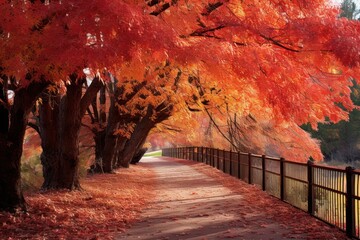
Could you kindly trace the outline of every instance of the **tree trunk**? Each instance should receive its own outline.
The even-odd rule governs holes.
[[[67,94],[62,98],[60,106],[60,119],[61,119],[59,128],[60,132],[60,145],[61,149],[60,162],[57,179],[58,178],[57,188],[76,189],[80,188],[79,177],[78,173],[79,161],[79,134],[81,125],[80,104],[82,92],[82,88],[83,82],[78,80],[78,82],[67,86]]]
[[[85,79],[78,79],[75,75],[71,75],[71,84],[67,85],[67,93],[60,101],[58,113],[53,112],[58,123],[47,126],[42,126],[44,132],[41,134],[42,138],[42,141],[46,142],[46,136],[56,136],[56,138],[58,149],[53,150],[54,147],[46,143],[42,144],[44,157],[44,163],[47,162],[47,166],[44,165],[45,170],[44,175],[44,180],[43,189],[59,189],[63,188],[72,190],[73,189],[79,189],[80,185],[78,172],[79,166],[79,136],[81,124],[81,120],[92,101],[103,84],[98,78],[95,78],[92,83],[83,96],[82,95],[82,87]]]
[[[5,136],[8,132],[9,128],[9,110],[2,104],[0,104],[0,134],[4,134]],[[3,79],[4,83],[1,83],[0,81],[0,90],[1,88],[0,94],[0,98],[4,103],[8,103],[7,92],[7,85],[6,83],[7,79],[6,75],[5,77],[1,76],[4,80]]]
[[[28,115],[38,96],[46,87],[48,83],[36,82],[31,82],[27,88],[18,89],[15,94],[14,102],[11,111],[9,129],[7,133],[0,136],[0,210],[10,211],[11,212],[16,211],[16,209],[26,210],[26,205],[21,188],[21,178],[20,171],[24,137],[28,119]]]
[[[59,168],[60,152],[61,151],[60,146],[58,126],[60,97],[58,96],[53,98],[44,96],[42,99],[42,103],[39,108],[39,125],[41,141],[41,145],[43,150],[41,154],[41,161],[43,168],[43,172],[44,182],[42,186],[43,189],[47,189],[52,187],[53,183],[57,181],[55,178],[58,174],[56,173]]]
[[[135,128],[132,134],[130,139],[127,141],[125,146],[122,152],[120,153],[119,158],[121,167],[128,168],[130,163],[134,156],[139,150],[143,145],[148,135],[152,128],[153,128],[159,123],[167,119],[171,114],[172,109],[172,105],[166,102],[164,102],[155,108],[153,106],[149,106],[146,114],[138,123]]]
[[[119,136],[115,133],[119,126],[125,125],[131,121],[132,117],[128,114],[121,114],[118,110],[117,105],[123,106],[135,96],[138,91],[146,85],[146,82],[137,82],[132,86],[133,90],[130,94],[125,94],[125,87],[116,87],[116,80],[115,83],[110,83],[108,86],[111,96],[111,100],[106,130],[105,139],[105,144],[103,149],[102,158],[102,166],[103,172],[107,173],[111,173],[116,163],[116,152],[123,148],[126,140],[126,138],[122,136]],[[106,118],[105,112],[100,109],[100,123],[105,123],[104,119]],[[100,99],[100,103],[105,102],[105,92],[101,90]]]
[[[103,173],[103,167],[102,163],[104,146],[105,146],[105,130],[101,130],[94,132],[95,151],[95,160],[94,164],[90,166],[89,172],[94,173]]]
[[[126,142],[125,146],[119,155],[120,166],[124,168],[128,168],[131,161],[135,154],[142,146],[146,138],[150,131],[155,125],[155,123],[150,120],[149,116],[144,116],[146,117],[142,118],[136,126],[133,133],[131,135],[130,139]]]
[[[114,134],[117,129],[120,118],[114,102],[112,99],[111,105],[109,110],[109,114],[108,121],[106,129],[105,142],[102,157],[102,163],[103,171],[106,173],[111,173],[113,170],[114,154],[117,142],[118,137]]]

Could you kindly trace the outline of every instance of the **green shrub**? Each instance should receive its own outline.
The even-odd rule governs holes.
[[[22,161],[21,170],[22,186],[25,192],[26,191],[34,191],[39,189],[40,188],[43,181],[42,172],[42,167],[39,155],[35,155],[25,159],[23,157]]]

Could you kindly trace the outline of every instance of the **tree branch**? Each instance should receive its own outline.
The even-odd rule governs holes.
[[[34,123],[30,122],[29,121],[27,125],[32,128],[40,135],[40,130],[38,125]]]
[[[98,77],[95,77],[87,90],[84,95],[81,99],[80,106],[80,114],[81,118],[85,113],[87,109],[93,100],[96,96],[97,93],[101,88],[104,84],[102,80]]]
[[[282,42],[277,41],[274,39],[270,37],[268,37],[262,34],[260,34],[260,36],[268,41],[269,41],[275,45],[289,51],[294,52],[300,52],[300,50],[293,49],[286,46],[281,43]]]

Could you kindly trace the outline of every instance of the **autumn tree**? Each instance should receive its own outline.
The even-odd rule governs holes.
[[[181,73],[179,69],[170,67],[170,62],[164,62],[166,64],[152,67],[147,67],[145,74],[145,79],[140,80],[128,80],[119,82],[115,77],[107,86],[110,102],[106,124],[100,124],[100,118],[95,116],[103,107],[98,110],[94,107],[90,112],[89,110],[93,125],[89,126],[95,134],[96,152],[97,163],[92,168],[93,171],[100,172],[111,172],[114,168],[121,167],[128,167],[130,162],[142,147],[150,130],[170,116],[176,101],[174,96]],[[122,72],[125,72],[128,67],[125,67]]]
[[[136,54],[139,46],[155,53],[164,51],[170,45],[164,43],[172,38],[173,34],[168,31],[163,33],[163,39],[157,39],[153,32],[163,32],[158,27],[159,21],[143,14],[140,8],[121,1],[113,2],[96,1],[89,5],[86,1],[37,2],[11,2],[1,4],[1,22],[0,26],[1,44],[2,88],[5,108],[2,109],[3,140],[1,141],[0,204],[0,210],[13,210],[18,207],[25,208],[25,204],[20,187],[20,160],[22,149],[22,144],[29,113],[35,101],[41,92],[49,85],[47,81],[60,85],[64,83],[69,92],[75,93],[60,100],[63,104],[69,106],[61,113],[67,115],[72,114],[71,107],[77,107],[81,97],[80,84],[84,68],[96,69],[110,68],[116,63],[128,61]],[[6,109],[6,86],[10,80],[16,87],[14,103],[11,108]],[[72,151],[76,154],[76,141],[60,142],[64,150],[62,156],[67,155],[67,150]],[[79,123],[79,117],[72,118],[66,117],[76,127]],[[66,156],[67,160],[66,165],[76,165],[72,157]],[[71,180],[65,182],[73,182],[74,177],[71,173],[65,177]],[[64,135],[74,133],[63,131]],[[67,123],[60,128],[66,129]],[[79,78],[71,78],[71,76],[79,76]],[[10,122],[6,119],[9,114]],[[80,112],[79,108],[74,112]],[[133,18],[134,14],[139,17]]]
[[[66,92],[64,96],[59,96],[58,90],[54,88],[55,94],[49,91],[42,96],[39,106],[39,132],[42,142],[42,147],[43,151],[41,155],[41,161],[43,168],[44,183],[42,187],[44,189],[65,188],[69,189],[80,188],[78,176],[79,158],[79,134],[81,125],[81,121],[88,107],[97,93],[103,85],[103,82],[99,76],[94,77],[90,85],[84,93],[83,88],[86,81],[85,76],[70,75],[69,82],[64,87]]]
[[[338,11],[325,0],[307,1],[287,1],[271,0],[263,2],[246,1],[196,1],[192,3],[184,1],[150,1],[146,2],[126,1],[95,0],[90,3],[86,1],[35,2],[31,4],[25,2],[7,3],[1,4],[2,54],[1,64],[5,75],[25,79],[25,73],[33,73],[31,83],[43,76],[53,82],[66,82],[72,74],[81,75],[84,68],[101,71],[105,68],[120,80],[141,80],[147,67],[167,60],[182,69],[184,82],[181,86],[183,94],[177,93],[178,96],[186,96],[191,83],[187,83],[190,76],[200,76],[202,82],[209,86],[214,85],[215,89],[237,92],[237,98],[229,100],[229,104],[236,101],[245,104],[238,110],[243,117],[263,109],[276,126],[288,121],[298,125],[309,122],[315,129],[318,123],[328,119],[334,122],[348,118],[348,111],[354,108],[350,96],[351,76],[358,80],[360,29],[359,23],[337,18]],[[219,104],[216,95],[207,93],[199,99]],[[120,68],[125,64],[133,67],[127,72]],[[12,183],[10,188],[21,191]],[[15,160],[8,160],[9,165],[14,165]],[[6,175],[2,175],[1,180],[10,179]],[[155,88],[160,87],[154,80]],[[15,26],[20,26],[19,31]],[[36,94],[31,94],[35,99]]]

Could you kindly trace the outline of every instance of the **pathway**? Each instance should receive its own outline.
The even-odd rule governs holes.
[[[156,198],[149,208],[141,215],[141,221],[136,223],[124,233],[116,238],[129,240],[140,239],[187,239],[191,240],[222,239],[232,238],[237,239],[269,239],[310,238],[317,239],[328,238],[339,238],[344,239],[345,235],[337,229],[333,228],[282,202],[251,186],[239,181],[239,188],[248,188],[254,194],[259,194],[259,199],[251,204],[245,193],[250,191],[247,189],[243,194],[237,193],[222,185],[219,180],[198,171],[185,160],[176,160],[164,158],[143,158],[142,164],[154,170],[157,175]],[[276,216],[276,212],[285,210],[298,212],[305,219],[296,219],[281,221]],[[264,210],[269,208],[269,203],[261,201],[264,196],[275,202],[270,208],[275,211]],[[306,226],[313,226],[310,230],[297,226],[301,223]],[[214,168],[209,171],[218,171]],[[313,228],[323,228],[319,230]],[[323,231],[326,235],[321,235]]]

